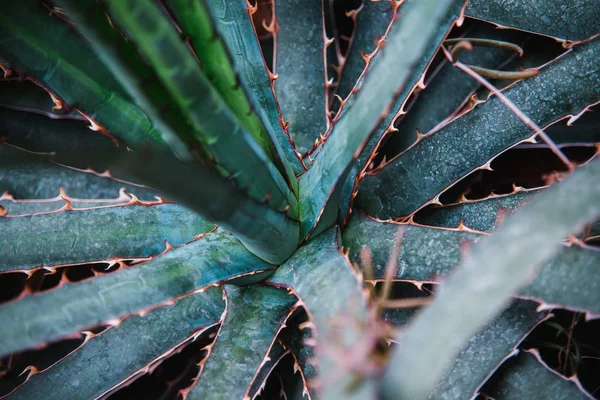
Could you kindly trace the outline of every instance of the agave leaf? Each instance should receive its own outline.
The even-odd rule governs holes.
[[[315,235],[323,229],[316,227],[320,221],[322,227],[330,225],[338,215],[339,192],[347,178],[353,186],[358,170],[364,163],[355,163],[361,153],[368,157],[376,144],[395,117],[395,113],[399,110],[423,72],[449,27],[453,24],[464,2],[457,0],[446,0],[442,1],[424,0],[405,3],[403,10],[403,18],[394,23],[388,36],[386,51],[378,53],[378,57],[373,62],[362,88],[359,92],[349,98],[350,102],[345,107],[350,107],[335,124],[330,136],[323,146],[311,169],[300,178],[301,208],[301,236],[306,239],[311,233]],[[342,195],[343,201],[349,201],[352,190],[345,188]]]
[[[228,233],[218,230],[197,241],[171,251],[146,263],[78,283],[62,285],[56,289],[29,296],[0,306],[0,318],[3,322],[3,339],[0,345],[0,355],[36,346],[101,323],[146,309],[224,281],[243,276],[255,276],[259,280],[264,278],[257,273],[271,270],[271,266],[249,252]],[[23,323],[23,314],[28,317]]]
[[[277,76],[275,87],[277,97],[284,119],[289,122],[288,131],[300,152],[304,154],[312,148],[314,141],[319,139],[319,134],[325,134],[328,126],[327,111],[326,63],[325,34],[323,0],[312,0],[301,7],[294,1],[280,1],[274,3],[277,27],[275,38],[276,48],[274,72]]]
[[[374,389],[369,382],[363,385],[356,391],[351,393],[347,392],[351,374],[341,374],[339,369],[344,368],[343,355],[350,349],[357,345],[362,338],[361,325],[366,319],[366,309],[360,286],[354,271],[347,258],[339,252],[337,240],[337,229],[331,229],[323,233],[298,250],[291,258],[279,267],[267,283],[280,287],[286,287],[297,295],[309,314],[313,337],[332,352],[316,352],[322,396],[334,398],[360,398],[365,399],[374,398]],[[336,289],[323,291],[323,287],[331,287]],[[310,392],[315,394],[315,387],[309,387]],[[340,324],[340,317],[345,323]]]
[[[58,110],[56,106],[48,92],[32,82],[16,78],[0,79],[0,107],[10,108],[15,110],[26,111],[43,115],[57,119],[76,119],[85,120],[84,116],[74,110],[68,110],[64,107]]]
[[[164,142],[143,112],[129,102],[128,97],[119,94],[119,90],[107,84],[103,77],[110,76],[96,57],[85,45],[81,38],[40,3],[33,0],[27,0],[2,9],[0,13],[0,36],[4,37],[0,44],[0,52],[18,72],[41,84],[70,106],[80,110],[88,116],[101,123],[109,132],[123,140],[133,147],[141,145],[164,148]]]
[[[366,177],[361,183],[356,203],[371,215],[384,219],[407,216],[430,202],[434,202],[438,195],[450,185],[474,170],[484,168],[489,161],[505,150],[532,137],[534,133],[495,96],[461,117],[421,140],[388,164],[378,174]],[[546,126],[560,119],[577,114],[593,103],[600,101],[600,59],[597,55],[600,45],[600,38],[576,47],[541,70],[538,76],[521,81],[506,90],[504,94],[539,126]],[[547,96],[548,90],[552,90],[552,96]]]
[[[379,222],[363,216],[356,215],[349,224],[343,236],[345,248],[349,249],[349,258],[358,263],[361,250],[367,248],[371,251],[374,280],[383,280],[385,276],[385,267],[394,244],[394,233],[400,225],[406,227],[397,260],[397,273],[393,276],[395,280],[421,283],[426,282],[438,282],[458,265],[466,252],[466,245],[479,242],[484,236],[473,231],[443,229],[394,223]],[[591,246],[574,245],[564,246],[548,261],[544,263],[531,284],[520,291],[520,296],[537,301],[545,308],[566,308],[600,315],[600,271],[595,267],[600,261],[600,251]]]
[[[189,400],[199,399],[248,398],[248,393],[255,376],[266,359],[279,331],[287,318],[295,309],[296,298],[285,290],[267,286],[254,285],[244,288],[226,285],[227,305],[227,314],[210,352],[210,356],[203,367],[198,382],[188,395]]]
[[[367,67],[364,56],[368,56],[378,49],[378,41],[384,38],[386,32],[392,21],[394,14],[394,4],[390,1],[380,1],[364,0],[361,7],[357,11],[354,33],[351,40],[347,57],[345,61],[336,94],[343,99],[350,95],[353,88],[357,85],[362,73]]]
[[[542,398],[587,399],[595,398],[584,390],[576,376],[568,379],[554,371],[543,362],[536,350],[520,351],[516,357],[507,361],[495,375],[489,385],[484,388],[485,393],[495,399]]]
[[[13,110],[0,106],[0,131],[4,141],[12,145],[35,152],[46,152],[85,149],[106,149],[115,148],[114,142],[108,137],[97,132],[90,130],[88,124],[80,120],[66,119],[52,120],[45,116],[23,111]]]
[[[430,395],[430,399],[442,399],[473,398],[488,379],[505,360],[514,355],[520,342],[542,321],[546,319],[547,315],[536,311],[537,304],[521,300],[515,300],[510,307],[502,313],[479,333],[472,338],[466,348],[458,355],[456,360]]]
[[[570,143],[600,143],[600,130],[597,128],[600,123],[600,109],[596,107],[585,113],[575,121],[560,121],[548,127],[545,131],[557,144]]]
[[[227,3],[198,0],[192,2],[184,0],[170,0],[164,2],[172,14],[182,33],[187,39],[199,58],[204,73],[239,120],[254,137],[266,154],[279,165],[290,183],[297,184],[293,169],[300,172],[304,170],[288,138],[280,125],[280,116],[269,77],[249,14],[248,5],[245,0],[238,0]],[[215,35],[220,35],[220,40],[215,40]],[[283,159],[278,155],[283,154]]]
[[[505,308],[511,295],[520,291],[531,279],[533,273],[561,249],[561,240],[600,215],[600,203],[594,200],[600,196],[600,186],[588,184],[597,180],[600,175],[600,159],[596,159],[575,171],[566,179],[548,189],[516,214],[507,218],[502,227],[491,236],[481,241],[473,250],[462,266],[446,279],[434,302],[415,318],[403,336],[401,344],[391,357],[390,368],[384,377],[384,393],[386,398],[402,398],[415,399],[424,398],[443,374],[448,365],[476,332]],[[436,324],[437,330],[431,330],[432,323]],[[411,369],[401,368],[406,365],[411,365]]]
[[[296,249],[298,241],[298,224],[284,213],[272,209],[267,205],[249,198],[245,193],[233,187],[233,183],[215,174],[211,169],[200,163],[188,163],[180,161],[170,154],[139,150],[134,152],[123,151],[119,152],[83,151],[61,153],[49,159],[59,159],[61,163],[74,164],[94,164],[109,165],[116,175],[141,181],[158,189],[169,197],[235,234],[250,250],[264,259],[275,264],[282,262]],[[29,159],[23,160],[14,154],[0,159],[0,166],[5,165],[14,166],[24,163],[44,161],[48,159],[40,156],[28,155]]]
[[[510,27],[539,34],[551,36],[561,40],[576,41],[585,40],[600,32],[600,23],[597,17],[600,13],[600,4],[594,1],[576,0],[563,0],[552,2],[541,2],[533,4],[524,2],[515,2],[507,0],[470,0],[465,12],[468,16],[492,22],[503,27]]]
[[[107,395],[113,388],[141,375],[154,364],[175,351],[185,343],[193,340],[208,327],[218,323],[225,308],[222,287],[211,287],[202,293],[197,293],[179,300],[172,305],[165,305],[149,311],[147,315],[134,315],[124,319],[117,325],[97,336],[89,332],[84,333],[87,337],[84,345],[47,370],[29,376],[25,384],[15,391],[10,398],[22,399],[47,398],[49,386],[54,386],[54,382],[62,382],[52,390],[53,398],[73,399],[78,398],[95,398]]]
[[[156,200],[156,193],[147,188],[112,179],[108,177],[64,167],[33,156],[27,152],[15,148],[0,144],[0,161],[9,158],[17,159],[21,162],[10,165],[1,165],[0,172],[0,193],[6,193],[10,198],[21,199],[47,199],[61,197],[60,188],[64,189],[65,194],[73,198],[97,199],[118,198],[123,187],[128,193],[136,195],[140,200]]]
[[[65,200],[59,197],[37,200],[16,200],[5,197],[0,197],[0,204],[7,216],[13,217],[18,216],[28,216],[33,214],[55,212],[65,208],[68,203],[74,209],[105,207],[123,205],[131,202],[132,198],[123,191],[119,197],[107,199],[72,199],[68,198]]]
[[[439,68],[431,77],[423,91],[419,92],[415,103],[410,107],[410,111],[396,123],[398,131],[391,134],[384,146],[385,153],[389,159],[406,149],[418,139],[417,131],[425,134],[429,132],[460,109],[479,85],[476,81],[467,76],[447,61],[443,60],[440,66],[433,65],[429,68]],[[475,46],[472,51],[461,53],[460,58],[463,63],[480,67],[494,69],[498,68],[516,54],[504,49]],[[524,34],[514,31],[493,29],[488,25],[480,24],[465,33],[468,37],[489,39],[521,44],[527,39]]]
[[[456,228],[462,223],[468,228],[480,231],[489,231],[495,228],[504,216],[513,214],[530,201],[534,199],[541,191],[541,189],[518,189],[512,193],[504,195],[492,195],[484,199],[476,200],[463,200],[456,204],[451,204],[440,207],[433,207],[426,209],[421,213],[417,213],[413,219],[416,223],[441,227],[452,228]]]
[[[272,373],[282,360],[290,354],[290,351],[281,344],[280,340],[276,340],[271,347],[267,355],[263,360],[253,379],[252,383],[248,389],[247,396],[249,399],[253,399],[262,394],[268,379],[272,378]]]
[[[155,256],[165,250],[165,240],[172,246],[179,246],[193,240],[195,236],[208,233],[216,227],[185,208],[173,204],[151,205],[130,205],[75,211],[68,210],[14,218],[0,218],[0,245],[4,250],[4,254],[0,261],[0,272],[19,270],[26,270],[39,267],[81,263],[116,258],[142,258]]]
[[[281,387],[279,395],[282,398],[289,400],[307,400],[312,399],[306,386],[306,382],[302,377],[302,371],[296,368],[294,359],[291,355],[282,360],[275,375],[279,382]],[[265,400],[271,399],[273,397],[266,397]]]
[[[283,177],[261,148],[237,120],[203,74],[197,61],[180,37],[176,29],[156,4],[131,0],[123,1],[107,1],[109,13],[113,20],[128,36],[136,45],[142,55],[151,64],[161,81],[183,112],[189,116],[196,129],[197,141],[208,146],[217,165],[229,173],[238,185],[246,190],[251,198],[260,201],[265,199],[270,206],[279,211],[286,211],[293,219],[298,217],[297,200]]]

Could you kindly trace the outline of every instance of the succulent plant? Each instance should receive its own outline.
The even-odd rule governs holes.
[[[592,108],[600,101],[600,2],[588,0],[532,1],[484,0],[366,0],[355,9],[350,1],[140,0],[20,0],[0,8],[0,138],[0,351],[0,396],[18,399],[87,399],[126,396],[131,386],[159,371],[167,383],[149,391],[152,398],[223,399],[286,398],[431,399],[494,398],[591,398],[576,376],[566,377],[548,367],[536,349],[518,349],[523,340],[556,309],[578,311],[590,319],[600,316],[600,226],[594,222],[600,215],[600,126]],[[514,148],[544,148],[562,164],[539,185],[468,197],[478,173],[492,169],[492,162]],[[588,150],[584,159],[571,160],[565,154],[573,144]],[[189,356],[177,374],[169,362],[181,351]]]

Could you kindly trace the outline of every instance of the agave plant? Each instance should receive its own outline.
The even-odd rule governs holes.
[[[481,0],[365,0],[358,8],[340,0],[254,2],[242,0],[20,0],[0,8],[0,65],[4,72],[0,93],[0,202],[0,394],[17,399],[86,399],[125,396],[129,387],[161,370],[167,383],[147,392],[153,398],[224,399],[285,398],[432,399],[493,398],[591,398],[577,379],[551,371],[535,349],[519,350],[520,343],[557,308],[578,311],[590,319],[600,316],[600,253],[595,245],[600,234],[600,170],[598,117],[591,111],[600,98],[600,3],[589,0],[533,1]],[[530,146],[550,150],[562,167],[538,186],[471,197],[460,194],[473,186],[473,177],[510,149]],[[573,160],[564,155],[575,144],[589,150],[585,159]],[[181,351],[189,362],[176,373],[168,362]]]

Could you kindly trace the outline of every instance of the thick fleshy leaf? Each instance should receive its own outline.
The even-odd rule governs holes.
[[[492,159],[505,150],[532,137],[534,133],[495,96],[461,117],[421,140],[387,165],[376,175],[367,176],[361,183],[357,199],[358,205],[367,211],[370,215],[385,219],[407,216],[432,201],[449,186],[474,170],[482,168]],[[575,47],[569,52],[541,70],[538,76],[521,81],[506,90],[504,94],[539,126],[546,126],[569,115],[576,115],[591,104],[600,101],[600,58],[598,54],[600,38]],[[546,96],[551,89],[553,96]]]
[[[219,282],[243,276],[261,278],[259,272],[271,270],[271,266],[249,252],[228,233],[218,230],[194,242],[169,252],[146,263],[75,284],[67,284],[53,290],[32,295],[0,306],[0,318],[3,322],[3,339],[0,343],[0,355],[6,354],[45,343],[101,323],[169,301]]]
[[[119,197],[104,199],[75,199],[67,197],[63,199],[60,196],[48,199],[18,200],[13,199],[8,196],[0,197],[0,204],[7,216],[23,216],[40,213],[52,212],[67,208],[67,204],[70,204],[73,209],[77,209],[123,205],[131,202],[134,200],[122,190]]]
[[[600,22],[597,17],[600,13],[600,5],[597,1],[577,0],[561,0],[550,2],[531,3],[527,2],[506,0],[470,0],[465,11],[468,16],[492,22],[504,27],[509,27],[555,37],[562,40],[579,41],[586,39],[600,32]]]
[[[353,217],[343,235],[344,245],[349,251],[349,258],[356,263],[360,260],[360,250],[368,248],[372,255],[372,265],[375,280],[384,280],[386,263],[394,245],[394,234],[400,226],[405,229],[397,260],[397,271],[393,279],[400,281],[425,282],[438,282],[441,278],[446,276],[459,264],[470,244],[479,242],[484,235],[463,230],[435,228],[388,222],[379,222],[359,214]],[[543,264],[534,281],[528,286],[520,291],[520,296],[540,302],[546,308],[566,308],[600,315],[600,270],[594,266],[600,264],[600,251],[594,247],[582,245],[563,246],[550,260]]]
[[[105,395],[113,388],[123,382],[143,374],[150,365],[166,357],[184,343],[194,339],[196,335],[209,326],[218,323],[225,308],[222,287],[211,287],[202,293],[197,293],[177,301],[172,305],[165,305],[150,311],[145,315],[134,315],[126,318],[117,325],[97,336],[89,332],[84,333],[87,337],[84,346],[70,354],[48,370],[30,375],[26,383],[12,394],[10,398],[21,399],[39,399],[48,397],[48,387],[53,387],[52,394],[53,398],[69,399],[82,398],[91,399]],[[54,384],[61,381],[60,385]]]
[[[414,221],[420,224],[451,228],[457,228],[461,222],[468,228],[480,231],[489,231],[495,228],[500,221],[506,216],[515,213],[523,206],[535,198],[536,195],[540,193],[540,189],[527,190],[521,189],[510,194],[504,195],[493,195],[487,198],[479,200],[464,200],[457,204],[452,204],[439,207],[433,207],[425,209],[422,212],[415,215]]]
[[[461,266],[444,281],[433,303],[417,316],[403,335],[402,342],[391,357],[389,367],[384,377],[384,392],[386,398],[398,398],[415,399],[424,398],[442,376],[446,368],[476,332],[506,308],[509,298],[526,286],[537,269],[561,250],[561,241],[571,233],[583,228],[587,222],[600,216],[600,203],[596,201],[600,194],[600,186],[588,184],[600,178],[600,158],[579,168],[561,182],[547,189],[518,213],[507,218],[502,227],[476,245]],[[401,367],[411,365],[409,370]],[[431,329],[433,323],[436,327],[435,331]]]
[[[108,149],[115,148],[114,142],[108,137],[99,132],[95,132],[89,129],[87,122],[79,120],[67,119],[53,120],[45,116],[23,111],[13,110],[0,106],[0,134],[5,142],[33,152],[46,152],[85,149]]]
[[[415,103],[411,106],[407,114],[396,123],[397,132],[391,133],[383,148],[388,160],[407,148],[418,139],[417,131],[426,134],[450,117],[464,105],[468,98],[479,85],[477,81],[472,79],[456,68],[449,62],[442,60],[443,65],[439,66],[434,64],[430,68],[439,68],[425,84],[425,89],[419,93]],[[460,58],[463,63],[480,67],[494,69],[498,68],[509,59],[515,53],[504,49],[474,46],[472,51],[461,53]],[[515,31],[494,29],[486,24],[478,24],[464,33],[471,38],[482,38],[503,41],[521,45],[525,40],[525,35]]]
[[[264,389],[268,379],[271,378],[274,370],[282,360],[290,354],[289,350],[285,349],[279,340],[276,340],[271,347],[267,355],[263,360],[253,379],[252,383],[247,392],[248,398],[253,399],[260,395]]]
[[[364,57],[369,56],[375,51],[379,50],[378,44],[379,40],[383,39],[388,28],[392,22],[394,14],[394,6],[391,1],[380,1],[364,0],[358,11],[356,18],[356,26],[350,44],[347,57],[343,65],[342,73],[336,94],[343,99],[347,97],[358,82],[364,70],[368,67]]]
[[[128,193],[136,195],[140,200],[156,200],[156,192],[144,187],[118,181],[92,173],[88,173],[58,165],[39,158],[32,158],[30,154],[15,148],[0,144],[0,164],[3,159],[12,158],[27,162],[16,163],[11,165],[2,165],[0,169],[0,193],[6,193],[16,199],[50,199],[61,195],[60,189],[63,188],[66,194],[73,198],[96,199],[117,198],[121,189],[125,188]]]
[[[227,314],[210,351],[210,355],[202,369],[199,380],[188,395],[188,399],[221,399],[225,398],[238,399],[247,398],[250,387],[255,376],[276,340],[277,334],[294,308],[297,298],[284,289],[265,286],[255,285],[243,288],[226,285],[227,307]]]
[[[327,346],[332,352],[319,352],[317,347],[316,352],[318,363],[318,378],[322,385],[323,396],[336,396],[346,398],[354,397],[365,399],[374,398],[374,388],[368,383],[363,385],[356,391],[349,394],[346,390],[351,378],[350,374],[340,374],[340,359],[336,359],[336,355],[340,357],[360,341],[362,333],[358,326],[366,317],[366,309],[360,286],[354,271],[347,258],[340,253],[336,238],[338,229],[331,229],[323,233],[299,249],[290,259],[280,266],[268,282],[276,286],[289,288],[298,296],[305,307],[313,324],[312,333],[322,346]],[[334,317],[347,319],[342,330],[335,328]],[[312,397],[316,395],[314,387],[309,387]],[[335,289],[333,290],[321,290],[326,287]]]
[[[143,112],[128,101],[128,97],[119,94],[118,90],[106,84],[107,76],[114,80],[86,45],[84,41],[55,14],[51,13],[38,1],[28,0],[3,8],[0,14],[0,35],[3,39],[0,43],[0,53],[18,72],[39,82],[54,93],[69,106],[82,111],[89,117],[99,122],[112,134],[126,141],[128,145],[135,147],[140,145],[164,148],[164,142]]]
[[[176,105],[189,117],[196,129],[197,143],[206,146],[210,151],[214,162],[239,186],[245,189],[249,196],[258,201],[265,201],[274,209],[288,212],[291,217],[297,218],[297,201],[282,175],[255,140],[237,120],[203,73],[198,62],[191,51],[181,39],[175,27],[161,9],[154,3],[120,0],[107,2],[108,10],[113,22],[118,25],[136,46],[141,54],[150,64],[156,72],[163,85],[167,88]]]
[[[484,393],[495,399],[560,398],[572,400],[583,399],[594,399],[592,395],[586,392],[575,377],[570,379],[560,375],[543,363],[536,351],[522,351],[515,357],[507,361],[493,378],[492,382],[484,389]]]
[[[165,240],[172,246],[178,246],[193,240],[195,236],[209,233],[216,226],[185,208],[172,204],[152,205],[139,205],[121,206],[75,211],[68,210],[22,217],[11,217],[0,218],[0,247],[6,250],[0,261],[0,272],[31,269],[39,267],[81,263],[119,258],[142,258],[155,256],[165,250]]]
[[[336,122],[328,139],[324,144],[311,169],[300,180],[301,206],[301,235],[304,239],[312,232],[316,235],[321,229],[317,228],[317,223],[321,222],[322,227],[330,226],[337,216],[341,190],[347,178],[353,187],[355,178],[363,163],[355,163],[361,152],[368,158],[371,151],[395,118],[395,115],[419,80],[435,51],[458,15],[464,2],[460,0],[449,0],[439,1],[421,0],[407,2],[402,6],[403,17],[394,23],[388,36],[386,51],[381,52],[372,61],[361,90],[349,97],[341,118]],[[343,202],[350,201],[351,190],[344,188],[342,195]]]
[[[511,357],[522,340],[528,335],[531,330],[548,316],[543,313],[536,312],[537,304],[522,300],[515,300],[512,305],[470,340],[466,348],[458,355],[456,360],[438,384],[434,391],[430,394],[429,398],[437,400],[449,400],[463,398],[473,398],[488,379],[503,362],[506,358]]]
[[[283,121],[279,107],[274,95],[274,89],[251,19],[247,14],[251,12],[248,8],[248,3],[244,0],[236,0],[226,3],[210,1],[205,3],[212,13],[216,29],[221,35],[228,48],[241,83],[245,88],[254,109],[265,123],[269,135],[286,170],[290,167],[293,173],[302,173],[304,169],[287,133],[282,126]],[[296,180],[290,178],[292,185],[297,185]]]
[[[284,118],[289,124],[287,128],[299,151],[304,154],[312,148],[314,141],[319,139],[319,134],[325,134],[328,125],[326,116],[327,104],[325,58],[325,30],[323,15],[324,0],[311,0],[299,8],[295,1],[277,1],[274,5],[278,29],[275,35],[276,45],[275,63],[274,72],[278,77],[275,81],[275,88],[278,101]]]

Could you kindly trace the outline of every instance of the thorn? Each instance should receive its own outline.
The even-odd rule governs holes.
[[[8,215],[8,211],[2,206],[0,204],[0,217],[6,217]]]

